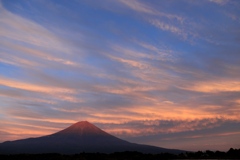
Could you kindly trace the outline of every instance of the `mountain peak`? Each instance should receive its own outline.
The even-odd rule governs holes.
[[[94,125],[90,123],[87,121],[81,121],[79,122],[78,122],[59,132],[56,134],[62,134],[67,135],[65,134],[78,135],[98,135],[107,134],[107,133],[103,131]]]
[[[71,126],[80,125],[94,125],[92,124],[87,121],[80,121],[76,123]]]

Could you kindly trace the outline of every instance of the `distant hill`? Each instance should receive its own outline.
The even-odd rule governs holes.
[[[53,153],[70,154],[74,154],[84,152],[97,153],[95,152],[104,153],[108,153],[130,151],[136,151],[144,153],[161,153],[165,152],[177,154],[184,151],[172,149],[167,149],[153,146],[131,143],[113,136],[102,130],[90,123],[86,121],[82,121],[74,124],[67,128],[56,133],[42,137],[25,139],[0,143],[0,154],[13,154],[26,153],[30,154],[45,153]]]

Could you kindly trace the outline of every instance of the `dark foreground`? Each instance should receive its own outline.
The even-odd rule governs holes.
[[[0,159],[3,160],[10,160],[14,159],[19,160],[152,160],[173,159],[240,159],[240,149],[232,149],[232,148],[227,152],[222,152],[218,151],[214,152],[213,151],[209,151],[201,152],[203,151],[194,152],[190,152],[182,153],[177,155],[168,153],[154,154],[145,154],[138,152],[118,152],[110,154],[98,153],[83,153],[72,155],[66,155],[50,153],[48,154],[24,154],[4,155],[0,155]]]

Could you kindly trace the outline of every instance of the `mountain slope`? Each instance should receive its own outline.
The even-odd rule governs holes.
[[[0,144],[0,153],[4,154],[31,153],[52,153],[73,154],[83,152],[96,152],[107,153],[129,151],[137,151],[145,153],[157,153],[164,152],[175,153],[179,153],[183,151],[178,150],[174,150],[145,145],[143,145],[132,143],[122,140],[107,133],[97,127],[86,121],[82,121],[74,124],[67,128],[51,135],[35,138],[31,138],[13,141],[4,142]]]

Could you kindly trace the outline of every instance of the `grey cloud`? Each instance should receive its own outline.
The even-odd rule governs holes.
[[[220,120],[219,122],[215,122],[219,125],[212,127],[201,128],[197,130],[191,130],[169,133],[161,133],[154,135],[124,138],[132,142],[147,143],[154,145],[158,145],[173,148],[183,148],[187,150],[195,151],[200,149],[204,150],[209,149],[213,149],[218,148],[221,150],[225,151],[229,149],[228,146],[230,144],[234,145],[235,147],[239,147],[239,146],[235,141],[239,138],[240,132],[238,126],[239,126],[239,122],[232,121],[230,120],[226,120],[224,121]],[[206,119],[207,120],[199,121],[200,125],[202,123],[210,121]]]
[[[217,119],[212,119],[192,120],[155,120],[135,121],[130,121],[125,123],[119,124],[114,124],[109,123],[105,124],[100,124],[102,123],[96,124],[106,130],[113,128],[126,128],[134,130],[140,130],[143,132],[138,135],[123,135],[119,134],[119,136],[123,136],[136,137],[140,136],[141,134],[147,134],[145,132],[143,131],[148,132],[148,129],[150,129],[154,132],[147,133],[150,134],[154,134],[158,135],[160,133],[169,133],[173,132],[173,133],[177,132],[181,132],[191,130],[198,130],[207,127],[207,128],[211,128],[216,125],[220,125],[222,124],[222,120],[219,118],[215,118]],[[179,130],[172,130],[172,129],[180,127]]]

